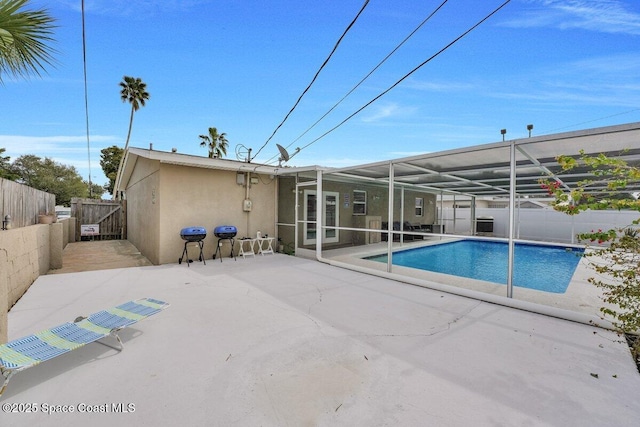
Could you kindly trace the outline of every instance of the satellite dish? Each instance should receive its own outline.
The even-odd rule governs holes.
[[[285,162],[289,160],[290,158],[288,153],[286,149],[280,145],[278,144],[276,144],[281,156],[281,160],[285,161]]]

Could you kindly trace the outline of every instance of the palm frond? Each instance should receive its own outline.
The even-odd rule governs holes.
[[[23,9],[29,0],[0,0],[0,83],[3,83],[3,74],[8,74],[17,77],[27,78],[32,75],[41,76],[40,72],[45,70],[45,65],[55,65],[54,54],[58,52],[48,44],[55,41],[52,36],[55,22],[46,9],[30,10]]]

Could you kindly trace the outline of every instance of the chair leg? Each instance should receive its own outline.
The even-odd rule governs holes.
[[[0,386],[0,396],[3,394],[6,389],[11,378],[16,372],[15,370],[11,370],[2,368],[0,368],[0,375],[3,379],[3,383],[1,388]]]
[[[121,340],[118,334],[118,331],[119,333],[120,329],[115,329],[110,332],[110,335],[115,338],[118,342],[120,346],[120,349],[118,350],[122,351],[124,348],[123,342]]]
[[[102,341],[103,337],[96,341],[98,343],[118,351],[122,351],[124,348],[124,346],[118,334],[119,330],[121,329],[115,329],[110,332],[110,336],[111,336],[118,341],[119,347],[115,346],[110,343],[107,343]]]

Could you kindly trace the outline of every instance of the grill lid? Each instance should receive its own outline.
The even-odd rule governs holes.
[[[234,226],[223,225],[225,226],[219,226],[214,228],[214,234],[218,237],[222,238],[226,238],[235,237],[237,233],[237,228]]]
[[[205,227],[199,227],[186,227],[181,230],[180,235],[182,239],[187,240],[201,240],[205,238],[207,233]]]

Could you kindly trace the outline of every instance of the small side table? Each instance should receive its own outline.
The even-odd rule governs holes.
[[[242,255],[243,259],[247,257],[248,256],[255,256],[255,247],[256,239],[246,238],[238,240],[239,244],[239,248],[238,255]],[[245,243],[247,244],[245,247]],[[244,248],[248,246],[246,249]]]
[[[264,238],[260,238],[256,239],[258,246],[258,253],[262,255],[269,254],[274,254],[274,251],[272,245],[275,239],[274,237],[262,237]]]

